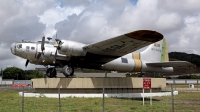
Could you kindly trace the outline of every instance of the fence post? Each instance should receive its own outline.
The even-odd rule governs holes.
[[[198,92],[198,87],[199,81],[197,78],[197,90]]]
[[[174,97],[173,90],[173,86],[171,84],[171,100],[172,106],[171,104],[172,108],[171,106],[172,112],[174,112]]]
[[[22,112],[24,112],[24,87],[23,85],[22,96]]]
[[[103,86],[103,93],[102,106],[102,112],[104,112],[104,103],[105,101],[104,96],[105,88]]]
[[[61,108],[60,95],[60,86],[58,87],[58,91],[59,103],[58,101],[59,105],[59,112],[61,112]]]

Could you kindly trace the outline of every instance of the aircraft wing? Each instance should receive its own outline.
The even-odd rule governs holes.
[[[186,68],[194,66],[192,63],[185,61],[171,61],[167,62],[163,62],[149,63],[145,63],[150,66],[163,67],[168,67],[181,68]]]
[[[147,46],[160,40],[163,39],[163,35],[155,31],[145,30],[140,30],[132,32],[119,36],[115,37],[110,39],[95,43],[88,45],[82,48],[86,51],[93,54],[97,54],[102,55],[119,57],[124,55],[135,51],[146,46]]]
[[[109,39],[95,43],[84,46],[83,49],[87,52],[86,56],[85,56],[80,59],[76,58],[77,57],[72,57],[71,60],[72,63],[79,63],[80,65],[83,64],[82,66],[90,68],[98,68],[104,64],[115,59],[132,52],[156,42],[161,40],[163,39],[163,35],[155,31],[145,30],[140,30],[132,32],[122,35]]]

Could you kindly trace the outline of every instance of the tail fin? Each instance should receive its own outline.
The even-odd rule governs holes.
[[[162,40],[152,44],[145,50],[143,51],[139,54],[133,54],[133,58],[140,58],[140,60],[148,62],[165,62],[169,61],[168,53],[168,49],[166,40],[164,39],[162,39]]]

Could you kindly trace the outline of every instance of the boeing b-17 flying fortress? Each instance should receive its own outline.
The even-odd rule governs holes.
[[[11,52],[15,55],[27,59],[25,66],[28,66],[29,62],[34,64],[43,65],[47,67],[46,75],[49,77],[56,77],[57,72],[56,71],[56,67],[62,67],[63,69],[62,71],[65,76],[68,77],[73,75],[75,67],[80,68],[98,69],[110,71],[131,72],[157,72],[161,73],[166,72],[173,72],[173,67],[187,67],[191,66],[191,63],[183,61],[169,61],[168,56],[168,52],[167,43],[162,34],[155,31],[147,30],[138,30],[122,35],[109,39],[95,43],[90,44],[86,44],[78,42],[67,40],[60,40],[56,38],[54,43],[50,40],[52,39],[48,37],[48,41],[45,41],[45,37],[42,37],[42,41],[34,42],[16,42],[11,45]],[[145,50],[139,53],[132,53],[135,51],[149,45],[149,47]],[[54,67],[48,68],[49,65]]]
[[[137,112],[144,111],[174,111],[170,109],[175,103],[175,111],[200,111],[198,94],[200,85],[200,52],[199,48],[200,22],[200,0],[97,0],[0,0],[0,19],[1,23],[0,32],[0,63],[1,69],[0,78],[1,92],[2,100],[0,104],[0,110],[13,112],[21,110],[38,112],[45,111],[79,111],[83,112],[94,111],[94,112],[103,110],[112,112],[137,111]],[[173,95],[180,95],[178,96],[173,101]],[[151,104],[147,106],[141,105],[142,100],[144,105]],[[107,103],[104,110],[104,101]],[[23,98],[25,97],[38,97],[36,98]],[[104,100],[104,96],[109,99]],[[166,95],[168,97],[160,97]]]

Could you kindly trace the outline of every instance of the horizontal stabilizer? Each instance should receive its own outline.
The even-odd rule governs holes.
[[[149,63],[145,63],[150,66],[163,67],[168,67],[181,68],[186,68],[194,66],[192,63],[185,61],[171,61],[167,62],[161,62]]]

